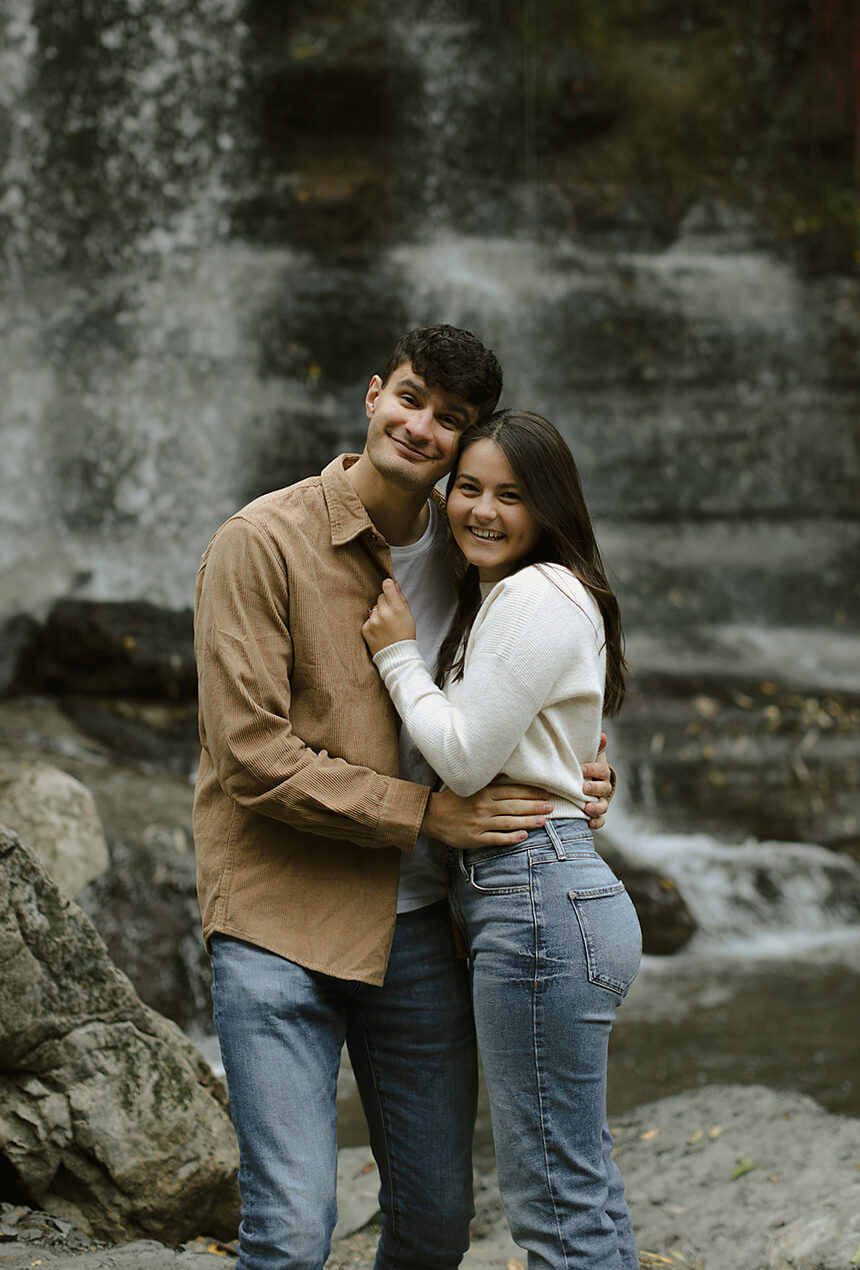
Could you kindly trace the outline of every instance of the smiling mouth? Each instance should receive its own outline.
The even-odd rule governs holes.
[[[502,540],[506,535],[500,532],[486,529],[480,529],[470,526],[469,529],[470,534],[482,541],[494,542]]]
[[[392,440],[400,451],[408,457],[425,460],[429,457],[427,453],[410,445],[401,439],[393,436]]]

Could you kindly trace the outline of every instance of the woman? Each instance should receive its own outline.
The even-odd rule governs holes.
[[[583,806],[581,765],[597,755],[603,714],[617,711],[624,696],[624,663],[618,605],[606,579],[572,455],[556,428],[536,414],[506,409],[466,430],[448,487],[447,509],[453,539],[468,564],[460,584],[458,613],[440,654],[437,686],[418,652],[410,609],[390,578],[362,632],[409,734],[442,780],[458,794],[472,793],[497,775],[548,789],[554,805],[552,817],[518,846],[447,852],[451,901],[470,956],[477,1033],[490,1103],[502,1199],[514,1239],[529,1252],[529,1269],[580,1266],[593,1270],[637,1270],[638,1257],[619,1170],[612,1160],[605,1105],[608,1038],[615,1013],[638,969],[642,949],[638,921],[625,890],[595,851]]]

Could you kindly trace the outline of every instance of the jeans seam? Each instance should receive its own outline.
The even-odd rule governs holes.
[[[546,1110],[546,1092],[541,1054],[541,1035],[539,1025],[539,1006],[543,991],[540,978],[541,966],[541,946],[540,942],[541,926],[538,920],[535,884],[530,884],[529,891],[534,935],[534,986],[532,1010],[532,1025],[537,1093],[541,1133],[541,1144],[547,1193],[551,1204],[558,1243],[567,1266],[567,1260],[552,1174],[550,1158],[550,1144],[551,1130]],[[533,871],[530,864],[530,876]]]
[[[384,1160],[388,1175],[390,1203],[390,1212],[392,1227],[391,1233],[393,1246],[391,1250],[393,1257],[400,1258],[400,1215],[397,1199],[397,1187],[395,1181],[395,1168],[390,1146],[384,1089],[379,1080],[378,1067],[375,1056],[375,1052],[364,1024],[360,1024],[360,1033],[366,1052],[374,1090],[378,1102],[380,1131],[382,1140],[381,1145],[384,1150]],[[380,1162],[377,1158],[377,1167],[380,1168]]]

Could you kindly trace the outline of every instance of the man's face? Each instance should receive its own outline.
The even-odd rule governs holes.
[[[366,398],[366,411],[369,424],[366,446],[367,456],[381,476],[400,488],[428,494],[435,484],[448,473],[455,461],[461,433],[478,416],[478,408],[440,386],[428,387],[409,362],[401,364],[383,385],[379,375],[372,378]]]

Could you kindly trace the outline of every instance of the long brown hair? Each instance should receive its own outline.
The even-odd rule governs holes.
[[[611,716],[619,711],[625,694],[626,662],[624,656],[624,640],[617,600],[608,583],[585,501],[576,463],[562,435],[544,418],[532,412],[508,409],[499,411],[465,429],[461,440],[458,463],[448,479],[447,494],[452,492],[462,456],[471,445],[488,437],[497,444],[512,468],[523,503],[543,530],[533,550],[516,565],[517,569],[536,563],[557,563],[568,567],[592,595],[603,618],[606,650],[604,713]],[[457,612],[440,650],[436,676],[439,684],[449,673],[455,680],[463,676],[466,643],[481,602],[478,569],[466,564],[458,550],[453,548],[460,559]]]

